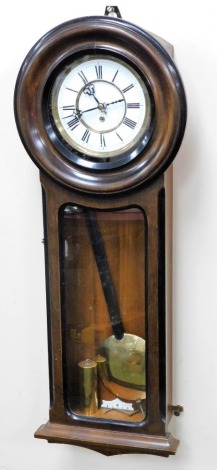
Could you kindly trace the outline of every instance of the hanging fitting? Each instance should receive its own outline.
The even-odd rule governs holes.
[[[106,16],[116,17],[121,18],[121,14],[119,8],[116,6],[106,6],[105,13]]]

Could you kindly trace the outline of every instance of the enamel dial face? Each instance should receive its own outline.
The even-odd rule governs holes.
[[[61,142],[66,158],[73,160],[77,163],[90,168],[102,168],[119,166],[135,158],[147,144],[151,133],[152,113],[153,106],[148,87],[145,81],[129,63],[115,56],[108,54],[89,54],[67,64],[58,74],[54,81],[50,96],[50,101],[49,105],[52,125],[57,141]]]

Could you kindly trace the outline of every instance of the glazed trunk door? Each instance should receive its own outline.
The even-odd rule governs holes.
[[[95,418],[135,422],[143,420],[146,412],[145,323],[145,222],[143,212],[135,208],[121,211],[91,211],[75,205],[69,205],[62,208],[60,216],[62,292],[63,304],[62,314],[63,326],[63,343],[65,394],[65,404],[70,413],[80,416],[89,416]]]

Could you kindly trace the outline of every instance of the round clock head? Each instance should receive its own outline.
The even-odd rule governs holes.
[[[147,84],[138,72],[127,62],[110,53],[88,54],[67,64],[56,76],[49,95],[49,114],[48,119],[52,124],[52,132],[49,133],[51,139],[58,143],[65,157],[88,168],[109,168],[119,166],[135,158],[146,145],[151,134],[153,115],[153,104]]]
[[[163,47],[153,36],[134,25],[118,18],[106,17],[85,17],[67,22],[50,31],[33,46],[22,65],[18,77],[15,90],[15,116],[21,138],[29,154],[43,172],[62,185],[82,192],[98,194],[113,194],[131,190],[164,172],[174,159],[180,146],[184,134],[186,119],[186,103],[184,90],[179,73],[171,58]]]

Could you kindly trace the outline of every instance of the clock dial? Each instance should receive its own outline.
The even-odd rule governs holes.
[[[125,155],[130,159],[135,157],[148,141],[150,132],[151,114],[151,101],[148,89],[143,79],[131,66],[118,58],[110,55],[99,55],[95,54],[86,56],[67,65],[56,77],[51,93],[50,106],[54,130],[63,143],[73,152],[78,152],[84,156],[86,163],[89,156],[92,161],[104,161],[108,159],[113,161],[118,157]]]

